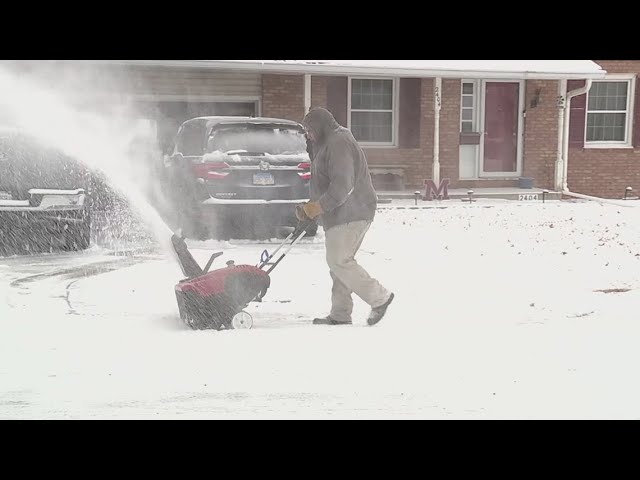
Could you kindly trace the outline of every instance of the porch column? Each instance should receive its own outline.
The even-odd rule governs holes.
[[[305,74],[304,77],[304,116],[308,113],[311,107],[311,74]]]
[[[567,87],[567,79],[563,79],[558,82],[558,133],[557,158],[555,166],[555,182],[554,186],[556,191],[563,191],[564,165],[566,160],[564,157],[564,150],[563,146],[564,142],[564,130]]]
[[[442,81],[442,77],[436,77],[434,84],[434,136],[433,159],[433,172],[432,177],[434,183],[437,187],[440,183],[440,172],[439,149],[439,129],[440,117],[441,103]]]

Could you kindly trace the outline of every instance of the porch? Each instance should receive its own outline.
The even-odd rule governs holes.
[[[537,202],[559,200],[562,198],[562,193],[557,191],[546,190],[538,188],[520,188],[504,187],[502,188],[476,188],[470,189],[458,188],[448,189],[447,194],[448,200],[460,201],[462,200],[466,201],[480,199]],[[406,203],[410,200],[413,205],[417,196],[419,205],[431,202],[424,197],[426,192],[424,188],[419,191],[419,195],[415,195],[418,190],[377,190],[379,203],[384,204],[389,204]]]

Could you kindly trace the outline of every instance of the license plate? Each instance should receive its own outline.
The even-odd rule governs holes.
[[[261,172],[262,173],[257,173],[253,175],[253,184],[256,185],[274,185],[275,183],[274,176],[272,175],[274,174]]]

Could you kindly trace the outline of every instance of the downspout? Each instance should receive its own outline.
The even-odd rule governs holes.
[[[437,188],[440,183],[439,139],[441,101],[442,81],[442,77],[438,77],[435,79],[434,90],[434,135],[433,158],[433,181]]]
[[[571,193],[568,188],[568,164],[569,142],[570,107],[572,98],[587,93],[592,84],[592,80],[587,78],[585,86],[567,93],[566,107],[564,112],[563,153],[562,157],[563,161],[562,189],[562,193],[570,194]]]
[[[305,74],[304,77],[304,115],[310,112],[311,105],[311,74]]]

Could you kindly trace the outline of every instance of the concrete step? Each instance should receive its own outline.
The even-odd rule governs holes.
[[[492,199],[522,201],[542,201],[544,196],[545,200],[560,200],[562,197],[562,193],[550,191],[544,195],[542,189],[497,189],[473,189],[472,199]],[[414,192],[408,192],[378,192],[378,198],[381,203],[389,203],[394,200],[414,200],[415,196]],[[468,190],[464,189],[449,189],[448,194],[450,200],[469,200]],[[419,203],[424,203],[423,196],[425,191],[421,191],[419,198]]]

